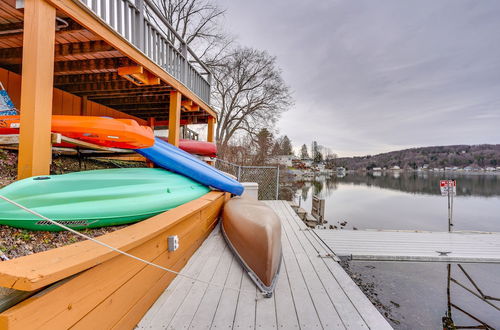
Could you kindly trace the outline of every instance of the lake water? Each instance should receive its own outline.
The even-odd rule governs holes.
[[[328,225],[340,227],[340,223],[347,221],[344,229],[407,229],[441,231],[447,231],[448,225],[447,198],[440,195],[439,179],[453,178],[457,180],[457,195],[454,199],[453,230],[500,231],[500,175],[459,174],[429,173],[416,172],[412,173],[401,172],[372,175],[348,174],[344,177],[336,177],[329,179],[320,178],[309,182],[294,182],[293,188],[301,199],[302,207],[310,213],[312,193],[316,194],[325,199],[325,217]],[[349,262],[349,268],[366,287],[373,287],[372,297],[383,305],[394,327],[398,329],[442,329],[442,318],[448,310],[447,287],[450,281],[450,298],[452,317],[457,326],[470,326],[479,325],[483,322],[494,328],[500,328],[500,311],[496,308],[476,297],[452,281],[448,280],[448,263],[370,262],[357,262]],[[462,268],[453,263],[450,267],[451,277],[475,291],[473,284],[469,282],[463,270],[471,277],[485,295],[500,298],[500,264],[461,264]],[[489,300],[494,305],[500,308],[500,301]]]

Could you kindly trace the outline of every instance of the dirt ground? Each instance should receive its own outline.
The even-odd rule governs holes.
[[[77,242],[84,240],[79,236],[69,232],[59,232],[33,231],[0,225],[0,250],[6,257],[10,259],[48,250]],[[144,167],[144,163],[136,162],[106,161],[87,159],[81,159],[71,156],[54,156],[53,163],[51,167],[51,174],[61,174],[78,171],[112,168],[127,167]],[[0,150],[0,188],[1,188],[15,181],[17,168],[17,151]],[[126,227],[126,225],[120,226],[113,226],[94,229],[88,229],[82,232],[88,236],[95,237]]]

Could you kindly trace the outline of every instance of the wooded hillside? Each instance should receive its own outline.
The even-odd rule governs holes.
[[[371,169],[375,167],[386,168],[397,166],[403,169],[408,168],[416,169],[427,164],[429,168],[457,167],[461,168],[469,166],[475,168],[495,167],[500,166],[500,143],[493,145],[464,145],[442,146],[415,148],[373,155],[358,157],[339,158],[335,160],[336,166],[342,166],[347,168],[348,170]]]

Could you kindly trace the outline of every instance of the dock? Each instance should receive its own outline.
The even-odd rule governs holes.
[[[392,329],[389,324],[342,268],[331,251],[298,217],[286,201],[266,201],[282,219],[283,262],[275,292],[271,298],[264,298],[260,293],[226,245],[218,225],[180,272],[201,281],[197,281],[181,276],[177,276],[153,305],[138,324],[138,329],[179,329],[183,328],[200,329],[216,328],[267,329],[275,328],[290,329]],[[206,282],[216,284],[210,286]]]
[[[432,262],[463,262],[486,263],[500,263],[500,233],[488,232],[435,232],[413,231],[365,230],[336,230],[314,229],[314,231],[329,248],[339,257],[347,257],[353,260],[386,261],[409,261]]]

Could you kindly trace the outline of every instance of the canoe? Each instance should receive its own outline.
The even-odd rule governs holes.
[[[135,151],[159,166],[188,177],[204,185],[208,186],[237,195],[241,195],[244,190],[243,185],[234,179],[190,154],[156,137],[154,146],[149,148],[139,149]]]
[[[141,126],[134,120],[130,119],[116,119],[107,117],[87,116],[52,115],[52,122],[51,131],[55,133],[59,133],[67,137],[107,147],[129,149],[136,149],[150,147],[154,144],[154,135],[151,127]],[[0,116],[0,134],[18,134],[20,125],[20,115],[14,116]],[[66,144],[57,146],[68,146]]]
[[[191,154],[208,157],[217,157],[217,147],[215,143],[208,142],[204,141],[191,140],[187,139],[179,139],[179,148]],[[159,137],[164,141],[168,142],[168,138]]]
[[[222,216],[222,233],[230,247],[239,259],[241,263],[251,278],[262,292],[269,298],[272,294],[277,280],[282,259],[281,234],[281,223],[279,218],[269,206],[262,202],[254,199],[236,197],[225,203]]]
[[[144,168],[124,168],[87,171],[60,175],[38,176],[18,181],[0,189],[0,194],[51,219],[59,222],[74,229],[81,229],[124,224],[140,221],[183,204],[200,197],[209,192],[209,188],[183,176],[162,169]],[[27,229],[57,231],[59,227],[39,218],[0,199],[0,224]]]

